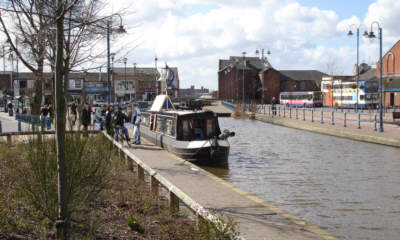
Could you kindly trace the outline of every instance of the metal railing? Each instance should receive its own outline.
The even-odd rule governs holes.
[[[257,105],[256,113],[266,115],[273,117],[280,117],[299,120],[300,118],[304,121],[310,120],[311,122],[315,122],[315,120],[318,116],[320,124],[323,124],[328,121],[331,125],[343,125],[344,128],[349,126],[348,122],[356,122],[356,127],[361,130],[362,124],[373,124],[373,129],[377,132],[377,125],[379,122],[378,113],[379,115],[379,110],[373,109],[360,109],[356,112],[354,109],[324,108],[293,107],[292,106],[278,105],[274,106],[270,105]],[[386,108],[384,113],[400,112],[400,109],[394,108]],[[384,124],[386,120],[389,123],[391,114],[387,114],[384,118]]]
[[[40,126],[42,131],[46,130],[44,129],[50,130],[51,128],[51,118],[37,115],[16,114],[15,114],[15,120],[19,121],[18,122],[18,131],[21,132],[22,130],[21,126],[21,122],[23,122],[31,125],[33,130],[36,126]]]

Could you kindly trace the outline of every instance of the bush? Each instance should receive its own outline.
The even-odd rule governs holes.
[[[107,178],[109,171],[109,161],[112,150],[112,145],[102,136],[98,136],[91,138],[82,138],[79,133],[66,134],[65,141],[65,152],[66,174],[67,181],[66,188],[66,201],[68,208],[68,220],[74,213],[87,208],[90,203],[97,198],[98,194],[103,190],[107,182]],[[26,144],[24,160],[16,170],[16,174],[21,180],[17,184],[21,199],[27,204],[31,206],[39,213],[41,218],[54,222],[58,216],[58,183],[56,145],[55,139],[46,137],[39,133]]]

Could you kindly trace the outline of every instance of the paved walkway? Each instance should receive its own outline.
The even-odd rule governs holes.
[[[230,109],[226,107],[221,104],[217,104],[219,105],[215,105],[207,106],[203,107],[203,110],[208,111],[212,111],[216,113],[220,116],[229,116],[231,115],[233,111]]]
[[[288,127],[330,135],[374,143],[387,145],[391,146],[400,147],[400,126],[395,124],[384,123],[384,132],[375,131],[374,123],[370,122],[361,122],[361,127],[359,130],[357,121],[346,121],[346,127],[344,127],[344,122],[343,118],[335,118],[333,126],[330,113],[324,113],[323,124],[321,124],[321,117],[320,112],[316,111],[314,117],[314,122],[311,122],[310,112],[306,114],[306,121],[303,120],[303,113],[299,111],[298,120],[292,111],[292,118],[289,118],[289,115],[286,111],[286,117],[283,117],[282,111],[280,118],[278,115],[274,116],[266,114],[256,114],[256,119],[270,123],[276,124]],[[376,127],[379,129],[379,122]],[[354,116],[350,118],[354,119]]]
[[[185,193],[206,209],[213,210],[233,218],[239,225],[241,236],[248,240],[253,239],[261,240],[264,239],[336,239],[335,237],[321,229],[301,219],[282,210],[268,202],[235,187],[231,184],[222,180],[192,164],[179,158],[164,150],[144,140],[144,144],[137,146],[135,145],[129,149],[134,155]]]

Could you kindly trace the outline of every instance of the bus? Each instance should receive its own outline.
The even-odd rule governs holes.
[[[355,108],[357,101],[357,82],[352,81],[350,82],[346,82],[334,81],[333,84],[332,91],[330,94],[332,98],[333,105],[337,107],[348,108]],[[358,81],[358,108],[366,108],[370,109],[372,108],[376,108],[378,104],[378,83],[374,80],[370,80],[366,81]]]
[[[310,91],[306,92],[281,92],[280,95],[280,104],[283,104],[289,106],[294,106],[315,107],[321,107],[322,105],[322,93],[318,91]]]

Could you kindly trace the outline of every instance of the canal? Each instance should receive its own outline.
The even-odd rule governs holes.
[[[306,132],[265,123],[253,120],[237,120],[230,118],[219,118],[221,129],[228,129],[236,132],[236,136],[230,139],[231,146],[228,169],[207,168],[212,173],[261,198],[273,203],[283,209],[321,227],[342,239],[374,239],[397,240],[400,234],[400,149],[349,140]]]

